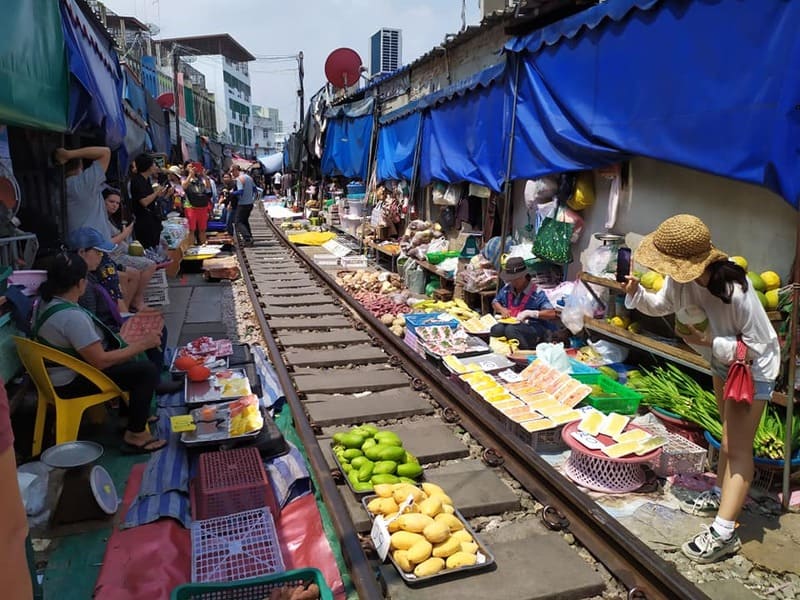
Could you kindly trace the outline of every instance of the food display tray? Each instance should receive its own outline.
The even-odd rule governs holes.
[[[410,586],[421,585],[434,581],[438,582],[445,579],[465,577],[490,568],[495,564],[494,556],[481,540],[460,512],[456,509],[453,515],[460,520],[464,527],[472,536],[479,548],[478,557],[483,557],[483,561],[474,565],[451,569],[446,569],[430,576],[420,577],[404,572],[394,560],[390,551],[387,557],[392,564],[403,581]],[[361,500],[363,506],[369,517],[371,522],[374,521],[374,515],[366,508],[370,501],[378,497],[374,494],[364,496]]]
[[[185,403],[190,406],[232,400],[248,395],[252,393],[251,388],[247,374],[244,369],[227,369],[233,373],[233,378],[244,380],[244,387],[236,393],[226,395],[224,384],[220,385],[225,379],[218,379],[214,372],[208,380],[201,382],[191,382],[187,376],[185,379]]]
[[[509,368],[513,368],[516,365],[506,357],[495,353],[487,353],[459,358],[460,362],[467,366],[473,364],[477,364],[482,371],[489,373],[498,372]],[[447,363],[443,363],[449,372],[455,374],[463,374],[455,372]]]
[[[229,365],[229,357],[213,357],[209,356],[205,364],[208,368],[219,369],[226,369]],[[175,367],[175,361],[178,356],[178,352],[174,352],[170,367],[170,373],[178,375],[185,375],[186,372]]]
[[[197,425],[195,431],[181,433],[181,442],[190,447],[208,445],[217,445],[225,442],[249,439],[257,437],[263,428],[264,415],[261,411],[262,423],[261,427],[251,432],[236,436],[230,435],[230,416],[229,403],[215,405],[216,413],[221,415],[215,423],[197,423],[197,421],[201,416],[202,407],[191,410],[190,413],[193,417]]]
[[[491,351],[490,347],[481,339],[472,335],[468,335],[466,339],[467,343],[467,348],[461,351],[451,353],[457,357],[470,357],[485,354]],[[426,346],[424,341],[420,340],[426,354],[427,354],[436,359],[441,359],[445,356],[437,353],[431,350]]]
[[[352,484],[347,475],[343,469],[341,464],[333,450],[334,443],[332,441],[330,447],[331,454],[335,463],[336,467],[340,470],[345,481],[347,486],[354,495],[358,497],[362,497],[373,493],[372,491],[367,491],[361,492],[357,491],[353,488]],[[414,481],[420,482],[425,480],[424,473]]]

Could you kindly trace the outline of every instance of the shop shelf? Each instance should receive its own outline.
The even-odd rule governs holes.
[[[634,414],[637,410],[642,397],[639,393],[618,383],[605,375],[599,374],[573,374],[574,379],[591,386],[599,386],[604,394],[610,394],[606,396],[598,396],[591,394],[584,402],[605,413],[614,412],[622,414]]]
[[[300,585],[307,586],[315,582],[320,590],[320,600],[333,600],[333,593],[326,583],[321,572],[313,568],[303,568],[279,574],[231,583],[187,584],[179,586],[171,593],[170,600],[264,600],[269,597],[272,590],[285,586],[294,587]]]

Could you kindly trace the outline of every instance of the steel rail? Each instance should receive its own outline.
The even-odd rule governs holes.
[[[342,547],[345,562],[350,569],[350,576],[360,599],[369,600],[377,600],[386,597],[377,581],[376,574],[366,556],[348,510],[332,476],[331,472],[307,417],[277,343],[270,329],[249,270],[249,262],[238,244],[236,248],[238,261],[248,271],[244,279],[272,364],[292,413],[295,428],[303,444],[324,501],[329,510],[332,522]],[[264,215],[267,225],[272,226],[271,221]]]
[[[507,433],[485,404],[478,402],[440,374],[430,363],[408,349],[402,339],[393,334],[375,317],[341,288],[330,275],[316,265],[312,259],[289,242],[285,234],[264,214],[267,224],[293,253],[305,263],[316,277],[325,283],[335,295],[371,329],[370,333],[378,336],[383,347],[402,356],[404,369],[414,378],[421,380],[442,407],[454,410],[461,415],[461,425],[484,447],[496,450],[504,461],[503,467],[541,504],[554,508],[561,515],[568,531],[631,592],[631,597],[670,600],[701,600],[709,598],[668,562],[660,558],[645,544],[536,454],[530,445]]]

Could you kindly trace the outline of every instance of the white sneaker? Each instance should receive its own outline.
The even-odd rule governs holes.
[[[720,505],[720,497],[715,490],[709,490],[699,494],[696,498],[684,500],[680,504],[680,510],[686,513],[697,516],[712,516],[716,514]]]
[[[683,544],[681,549],[684,555],[696,562],[702,564],[713,563],[738,552],[741,548],[741,542],[739,536],[735,533],[727,540],[722,539],[716,531],[711,527],[703,526],[703,530],[691,540]]]

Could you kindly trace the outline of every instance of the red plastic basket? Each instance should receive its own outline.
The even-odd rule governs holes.
[[[192,495],[192,518],[200,520],[209,519],[267,506],[272,514],[279,515],[279,510],[260,456],[256,448],[239,448],[231,450],[208,452],[201,455],[199,461],[199,471],[195,488]]]

